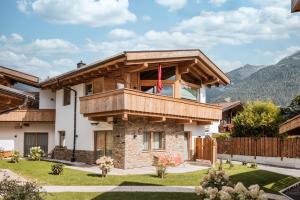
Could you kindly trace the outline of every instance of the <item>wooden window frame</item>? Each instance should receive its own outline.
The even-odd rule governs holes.
[[[93,82],[87,82],[85,83],[84,92],[85,96],[89,96],[94,94],[94,87]],[[87,85],[91,85],[92,87],[92,94],[87,94]]]
[[[71,104],[71,91],[67,89],[63,89],[63,106],[67,106]],[[68,95],[68,99],[67,97]]]
[[[165,132],[161,131],[155,131],[151,132],[151,139],[152,137],[151,144],[152,142],[151,146],[151,150],[154,151],[165,151],[166,149],[166,136]],[[161,140],[163,148],[155,149],[154,148],[154,135],[155,133],[159,133],[162,134],[162,142]]]
[[[143,150],[141,151],[146,152],[150,152],[152,148],[152,143],[151,145],[152,141],[151,143],[152,139],[152,133],[150,132],[144,132],[143,135]],[[148,142],[147,140],[148,144],[148,149],[144,149],[144,134],[147,134],[148,138]]]

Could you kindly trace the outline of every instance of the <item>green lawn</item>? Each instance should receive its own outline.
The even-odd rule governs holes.
[[[198,185],[203,176],[207,173],[207,170],[203,170],[195,172],[179,174],[168,174],[165,179],[158,178],[154,175],[138,175],[116,176],[109,175],[107,178],[101,178],[99,174],[96,174],[69,169],[65,168],[63,175],[51,175],[50,172],[52,162],[42,161],[34,161],[22,160],[16,164],[10,163],[6,160],[0,160],[0,168],[10,169],[31,180],[36,180],[43,185],[142,185],[189,186],[194,186]],[[241,165],[236,165],[233,169],[229,170],[228,165],[224,165],[225,172],[230,175],[230,179],[234,182],[242,181],[247,186],[253,184],[259,184],[265,191],[274,193],[298,181],[299,179],[271,172],[249,168]]]
[[[151,200],[155,199],[160,200],[194,200],[199,198],[193,193],[150,193],[138,192],[134,193],[124,192],[117,192],[111,193],[113,192],[109,193],[57,193],[47,194],[47,200],[100,200],[121,200],[119,199],[126,200],[141,200],[139,199],[147,200]]]

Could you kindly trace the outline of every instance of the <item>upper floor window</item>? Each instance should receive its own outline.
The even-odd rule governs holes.
[[[180,92],[181,98],[183,98],[193,100],[197,100],[198,98],[198,88],[193,87],[183,84],[181,84],[181,87]]]
[[[94,94],[93,93],[93,84],[91,83],[87,83],[85,86],[85,94],[86,96]]]
[[[63,92],[63,106],[70,105],[71,101],[70,103],[71,99],[71,91],[67,89],[64,89]]]
[[[150,148],[150,141],[151,141],[150,137],[151,133],[149,132],[144,132],[143,135],[143,149],[144,151],[148,151]]]

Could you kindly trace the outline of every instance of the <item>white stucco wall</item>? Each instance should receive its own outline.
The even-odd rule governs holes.
[[[40,90],[39,97],[39,108],[42,109],[55,109],[56,103],[55,98],[56,100],[56,93],[51,90]]]
[[[198,101],[201,103],[206,103],[206,87],[207,86],[203,85],[202,86],[199,90],[199,97]]]
[[[99,130],[112,130],[112,125],[107,123],[101,123],[97,126],[91,125],[91,121],[88,120],[88,118],[83,116],[80,112],[80,102],[79,97],[84,96],[84,84],[78,84],[80,85],[73,86],[72,89],[76,89],[78,97],[77,102],[77,135],[78,135],[76,143],[76,149],[79,150],[90,150],[90,151],[94,150],[94,131]],[[59,136],[58,131],[65,131],[65,142],[68,149],[73,149],[73,138],[74,132],[73,134],[74,114],[74,92],[71,92],[71,104],[63,107],[63,90],[58,90],[56,93],[56,113],[55,140],[55,144],[58,145],[59,143]]]
[[[27,127],[23,126],[22,128],[16,128],[18,124],[12,123],[7,123],[5,124],[0,124],[0,147],[4,147],[6,151],[7,150],[16,150],[20,151],[20,152],[23,157],[24,145],[24,133],[27,132],[33,132],[48,133],[48,154],[54,147],[54,124],[31,124]]]
[[[211,124],[209,130],[210,134],[215,133],[219,133],[219,129],[220,121],[216,121],[212,123],[212,126]]]

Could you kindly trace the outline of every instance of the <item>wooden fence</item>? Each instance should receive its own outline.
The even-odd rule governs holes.
[[[218,154],[242,155],[248,156],[279,157],[296,158],[300,158],[300,138],[290,138],[286,139],[274,138],[264,137],[260,138],[238,137],[239,138],[221,139],[217,139],[217,146],[218,146],[217,150]]]
[[[207,138],[196,138],[195,141],[195,159],[203,160],[207,160],[210,161],[213,166],[215,165],[217,157],[217,144],[215,139]]]

